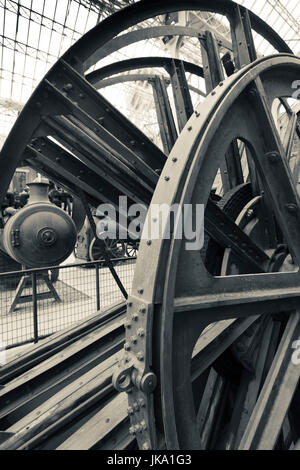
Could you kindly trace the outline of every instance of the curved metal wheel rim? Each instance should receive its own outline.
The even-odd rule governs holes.
[[[136,24],[154,16],[158,16],[167,12],[170,13],[182,10],[199,10],[210,11],[229,16],[233,13],[234,8],[237,4],[229,0],[219,0],[213,4],[208,0],[189,0],[184,2],[184,8],[181,0],[166,0],[162,5],[161,2],[144,0],[128,7],[120,12],[116,12],[113,16],[106,19],[99,25],[92,30],[70,48],[64,56],[65,60],[69,56],[72,64],[85,70],[96,63],[98,59],[97,54],[101,52],[101,47],[115,36],[126,29]],[[279,35],[256,15],[249,10],[250,19],[254,30],[265,37],[278,51],[287,52],[292,52],[285,42],[281,39]],[[85,59],[81,51],[82,45],[86,40],[90,40],[89,58]]]
[[[136,257],[138,253],[138,243],[130,244],[132,243],[127,243],[126,246],[126,253],[128,257]]]
[[[173,391],[175,387],[174,377],[178,378],[179,371],[172,368],[172,343],[171,332],[178,335],[176,346],[184,345],[182,325],[173,326],[173,300],[175,296],[175,279],[178,265],[185,274],[180,280],[187,287],[188,283],[195,286],[195,290],[184,295],[200,295],[211,289],[217,293],[217,282],[222,282],[221,278],[217,280],[208,275],[201,261],[193,259],[190,254],[182,249],[180,240],[172,240],[170,245],[167,241],[153,240],[151,246],[142,241],[133,284],[132,309],[137,310],[141,304],[146,305],[147,319],[142,323],[147,326],[144,372],[148,371],[152,362],[151,353],[154,342],[157,348],[161,347],[160,351],[161,357],[160,373],[164,427],[167,448],[174,449],[182,445],[182,440],[190,448],[198,448],[199,441],[191,431],[192,420],[187,420],[188,424],[183,421],[192,412],[191,407],[187,406],[183,418],[177,428],[179,403],[191,397],[191,391],[186,379],[186,368],[181,375],[182,387],[178,401],[174,403]],[[206,204],[210,188],[220,162],[215,154],[214,170],[205,169],[205,155],[208,147],[209,133],[213,136],[214,130],[221,121],[221,117],[248,84],[253,83],[254,79],[268,69],[285,71],[289,70],[295,80],[300,63],[299,59],[282,55],[268,59],[260,60],[239,72],[234,77],[227,79],[223,86],[207,98],[205,108],[198,108],[198,117],[193,115],[176,143],[165,166],[152,200],[152,204],[179,202],[183,204],[191,201],[192,189],[199,174],[199,168],[206,173],[206,178],[201,177],[205,182],[199,190],[198,201]],[[267,274],[267,287],[279,286],[284,279],[295,292],[299,292],[299,273],[285,274],[279,283],[278,275]],[[190,347],[185,349],[186,360],[190,360],[193,345],[202,330],[210,321],[204,317],[202,325],[192,341],[189,336]],[[153,316],[159,315],[163,318],[158,322],[162,332],[152,331]],[[290,84],[279,88],[279,96],[290,96]],[[197,263],[197,279],[188,278],[189,269]],[[151,410],[147,417],[150,426],[154,419],[153,408],[151,404],[152,397],[148,404]],[[234,289],[234,275],[226,279],[227,289]],[[171,186],[166,187],[166,181],[164,176],[172,173]],[[255,276],[240,276],[246,283]],[[156,436],[152,433],[152,446],[157,446]],[[186,324],[194,314],[190,312],[184,323]],[[183,285],[177,284],[177,297],[181,295],[178,291]],[[162,305],[161,309],[157,305],[153,314],[153,303]],[[192,161],[188,160],[198,152],[198,156]],[[175,166],[172,161],[174,157],[179,159]],[[217,315],[212,321],[224,318]],[[178,442],[178,432],[180,432],[181,442]],[[214,120],[210,118],[215,111]],[[146,262],[151,258],[151,265]],[[238,134],[230,137],[240,137]],[[179,255],[181,249],[181,259]]]
[[[168,0],[163,3],[153,0],[143,0],[107,18],[86,34],[65,53],[61,58],[82,74],[97,62],[97,53],[101,53],[106,43],[126,29],[146,19],[168,12],[184,10],[201,10],[217,12],[229,17],[234,15],[237,4],[229,0],[219,0],[213,4],[207,0],[191,0],[184,2],[177,0]],[[0,160],[0,173],[6,174],[0,189],[0,201],[4,198],[15,169],[23,152],[37,125],[34,120],[27,119],[27,112],[32,116],[31,108],[35,106],[43,80],[32,95],[29,101],[25,106],[3,146],[2,154],[14,155],[10,160],[10,164],[8,168],[6,159]],[[253,29],[259,33],[279,51],[286,52],[292,52],[288,46],[272,28],[249,10],[249,15]],[[23,139],[16,138],[20,131],[23,135]],[[56,65],[47,73],[45,80],[51,73]]]
[[[120,258],[124,255],[125,251],[125,245],[123,241],[121,240],[117,240],[110,238],[108,238],[104,240],[108,254],[113,258]],[[94,261],[104,260],[104,258],[101,254],[101,248],[97,248],[97,243],[98,239],[94,238],[91,243],[89,251],[91,260]],[[120,249],[118,245],[122,245]],[[98,257],[97,255],[101,256],[102,257]]]

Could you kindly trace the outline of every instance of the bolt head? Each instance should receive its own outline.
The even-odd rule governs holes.
[[[295,214],[297,211],[297,205],[292,203],[290,204],[286,204],[286,206],[285,206],[288,212],[293,213],[291,214]]]
[[[137,337],[135,336],[131,336],[130,339],[131,343],[136,344],[137,342]]]
[[[147,426],[145,420],[142,420],[140,423],[141,428],[144,432],[147,428]]]
[[[139,361],[143,361],[144,357],[143,353],[142,352],[138,352],[137,354],[137,358]]]
[[[139,425],[141,424],[136,424],[135,427],[135,431],[137,432],[141,432],[142,430],[141,426]]]
[[[144,393],[152,393],[154,390],[157,384],[157,379],[155,374],[151,372],[148,373],[147,373],[142,377],[141,384],[141,388]]]
[[[140,407],[138,403],[136,402],[134,402],[133,405],[133,410],[137,412],[138,411],[140,410]]]
[[[268,159],[270,163],[276,163],[278,162],[280,158],[280,154],[278,152],[274,151],[275,152],[268,152],[266,155],[266,156]]]

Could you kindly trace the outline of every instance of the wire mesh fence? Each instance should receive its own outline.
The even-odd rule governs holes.
[[[66,265],[57,267],[38,269],[33,269],[0,274],[0,342],[5,349],[33,341],[36,342],[40,339],[64,328],[68,327],[94,313],[104,310],[110,305],[124,298],[108,267],[102,261]],[[128,294],[130,294],[135,264],[135,258],[111,259],[115,270]]]

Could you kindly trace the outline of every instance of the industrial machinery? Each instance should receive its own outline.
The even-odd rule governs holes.
[[[75,224],[69,215],[64,211],[49,201],[48,194],[48,189],[49,185],[47,181],[36,181],[28,184],[30,191],[30,195],[27,204],[8,218],[5,224],[1,238],[1,248],[12,258],[26,268],[34,267],[55,266],[59,264],[67,258],[73,252],[77,234]]]
[[[300,206],[297,185],[299,181],[299,117],[291,99],[300,71],[300,61],[278,34],[253,13],[229,0],[208,1],[204,0],[143,0],[109,17],[75,43],[51,69],[35,91],[19,117],[0,154],[0,199],[4,196],[16,165],[22,160],[75,194],[81,194],[93,208],[107,201],[117,208],[119,195],[128,196],[128,203],[142,203],[148,206],[147,224],[158,223],[152,215],[153,204],[205,206],[203,246],[196,250],[187,249],[188,238],[176,237],[178,226],[173,222],[170,238],[141,238],[131,295],[124,304],[111,308],[102,324],[99,317],[68,334],[60,335],[2,369],[0,397],[7,403],[1,412],[2,448],[76,448],[205,449],[286,449],[299,447],[299,368],[295,355],[300,333],[299,299],[300,295]],[[131,80],[151,80],[162,150],[104,98],[96,89]],[[145,57],[116,62],[90,72],[91,67],[104,57],[134,42],[155,37],[178,38],[173,57]],[[230,37],[220,37],[211,23],[200,27],[194,11],[212,11],[227,18]],[[180,60],[180,46],[184,37],[194,39],[194,50],[200,52],[202,65]],[[188,83],[187,73],[205,79],[206,97],[194,108],[192,93],[204,94]],[[258,33],[274,50],[274,55],[262,57],[256,49],[253,37]],[[179,11],[190,12],[190,20],[183,25],[165,22],[166,16]],[[155,70],[154,74],[122,73],[145,68]],[[44,372],[51,353],[51,375],[46,379]],[[16,376],[24,386],[16,399]],[[89,344],[85,351],[80,339],[85,334]],[[67,377],[60,374],[64,363],[69,366]],[[120,393],[112,395],[112,367],[114,367],[113,384]],[[70,359],[74,356],[78,362],[80,374]],[[172,104],[167,89],[170,84],[173,93]],[[30,364],[35,365],[35,374],[30,375]],[[36,374],[40,374],[41,382],[36,386]],[[125,339],[120,330],[125,325]],[[286,124],[280,130],[279,121]]]
[[[95,236],[89,222],[88,218],[86,218],[82,227],[78,235],[75,250],[75,256],[80,259],[84,259],[88,261],[98,261],[103,260],[103,250],[101,244],[101,240],[103,240],[108,254],[111,258],[121,258],[125,256],[126,250],[126,245],[124,240],[115,239],[109,231],[109,226],[115,222],[110,221],[106,221],[103,228],[96,238]],[[95,224],[98,228],[98,224],[103,223],[99,217],[93,216]],[[103,237],[101,237],[101,232],[102,232]]]
[[[29,268],[47,267],[49,271],[41,272],[39,277],[48,285],[48,292],[43,294],[43,298],[52,297],[56,300],[61,301],[53,285],[58,278],[59,272],[57,266],[71,254],[74,248],[77,236],[76,227],[72,219],[66,212],[50,202],[48,197],[49,181],[44,179],[43,181],[36,181],[28,183],[29,191],[23,207],[17,208],[11,206],[5,207],[3,219],[4,227],[0,232],[0,255],[4,265],[6,260],[11,270],[19,271],[21,267],[24,271]],[[16,293],[9,311],[13,311],[20,302],[30,301],[31,296],[22,296],[23,291],[31,281],[31,277],[20,273],[9,277],[5,287],[16,287]],[[51,269],[51,265],[56,267]]]

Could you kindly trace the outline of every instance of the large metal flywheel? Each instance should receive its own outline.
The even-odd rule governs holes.
[[[128,389],[132,424],[131,431],[136,434],[142,448],[196,449],[207,448],[273,449],[280,434],[299,379],[299,367],[292,362],[292,344],[300,335],[299,312],[300,280],[298,271],[300,251],[299,197],[292,179],[285,148],[279,137],[272,115],[274,99],[290,97],[291,84],[299,73],[300,60],[291,56],[280,55],[260,60],[244,69],[218,86],[195,111],[171,152],[155,191],[151,204],[204,204],[206,208],[204,225],[207,232],[212,234],[224,248],[220,272],[210,273],[200,252],[185,249],[186,240],[170,239],[142,240],[135,275],[132,296],[129,300],[125,355],[122,365],[121,383]],[[212,200],[211,191],[218,171],[231,144],[236,138],[245,144],[253,176],[259,181],[261,193],[243,204],[235,221]],[[239,335],[241,340],[231,352],[233,357],[220,357]],[[127,370],[134,388],[125,381]],[[152,215],[149,207],[148,218]]]

